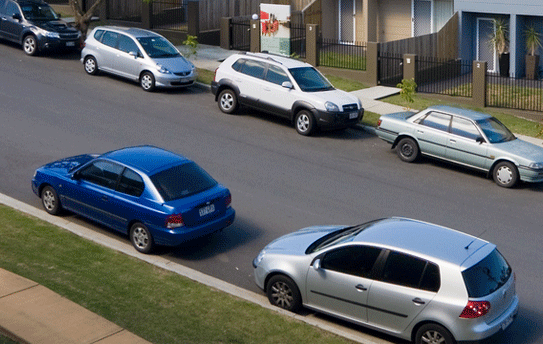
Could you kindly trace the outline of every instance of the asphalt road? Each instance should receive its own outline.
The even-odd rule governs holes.
[[[174,261],[250,290],[259,291],[253,281],[251,262],[261,248],[276,237],[307,226],[322,224],[355,224],[386,216],[406,216],[458,229],[496,243],[516,271],[517,289],[521,302],[519,318],[497,341],[508,343],[543,343],[543,299],[539,290],[543,268],[543,256],[540,243],[543,218],[541,207],[543,186],[526,184],[512,190],[500,188],[481,174],[433,161],[408,164],[400,162],[388,144],[361,130],[325,133],[310,138],[300,136],[288,122],[256,112],[243,111],[230,117],[220,112],[210,93],[198,88],[146,93],[135,83],[104,75],[94,77],[86,75],[77,55],[26,57],[20,48],[5,42],[0,43],[0,192],[40,208],[40,201],[31,191],[30,182],[34,169],[43,164],[63,157],[89,152],[99,153],[130,145],[151,144],[166,148],[191,158],[232,191],[237,217],[234,224],[222,232],[173,249],[164,248],[157,253]],[[75,221],[109,234],[113,241],[127,238],[74,216],[67,215]]]

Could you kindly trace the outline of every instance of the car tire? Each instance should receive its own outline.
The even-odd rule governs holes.
[[[289,311],[296,312],[300,310],[302,303],[301,295],[298,288],[293,280],[286,276],[282,275],[275,275],[268,281],[266,291],[267,289],[267,296],[271,304]]]
[[[307,110],[301,110],[296,114],[295,121],[295,127],[298,133],[305,136],[310,136],[314,132],[315,128],[315,120],[312,114]]]
[[[62,209],[61,203],[57,193],[55,189],[48,185],[43,188],[40,195],[44,209],[48,213],[52,215],[57,215],[61,213]]]
[[[396,148],[398,157],[405,162],[413,162],[417,160],[419,156],[420,152],[419,148],[416,142],[411,138],[406,137],[401,139],[398,143]]]
[[[235,113],[238,107],[238,102],[237,97],[235,93],[232,89],[224,89],[224,90],[220,92],[218,99],[218,104],[219,108],[222,112],[227,114],[231,114]]]
[[[144,91],[153,92],[156,86],[155,79],[153,74],[149,72],[143,72],[140,78],[140,84]]]
[[[434,343],[447,344],[455,344],[456,342],[454,338],[450,332],[441,325],[429,323],[422,326],[417,330],[415,343],[418,344]]]
[[[92,56],[86,56],[84,60],[84,68],[86,73],[90,75],[97,75],[98,73],[98,65],[96,59]]]
[[[23,50],[25,54],[31,56],[35,56],[38,52],[38,43],[36,37],[33,35],[27,35],[23,40]]]
[[[510,188],[516,185],[518,181],[519,175],[518,170],[514,164],[506,161],[497,163],[493,170],[493,179],[497,185],[503,187]]]
[[[142,253],[146,254],[152,252],[154,245],[154,241],[150,232],[147,227],[143,224],[138,222],[132,225],[130,229],[130,240],[136,250]]]

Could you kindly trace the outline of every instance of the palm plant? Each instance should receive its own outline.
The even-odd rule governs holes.
[[[494,32],[492,36],[490,41],[492,45],[496,48],[496,50],[500,55],[504,53],[508,52],[509,46],[509,35],[507,22],[502,18],[498,18],[492,20],[494,27]]]
[[[541,34],[538,32],[536,30],[533,26],[531,26],[526,29],[524,33],[525,35],[525,39],[526,47],[529,53],[529,55],[534,56],[536,51],[540,47],[542,47]]]

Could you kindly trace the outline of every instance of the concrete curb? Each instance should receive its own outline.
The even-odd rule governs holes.
[[[244,300],[261,306],[283,315],[290,317],[353,341],[365,344],[383,344],[391,342],[378,339],[364,333],[338,325],[316,317],[312,315],[303,316],[292,313],[273,306],[268,301],[266,296],[249,291],[200,272],[172,262],[159,256],[145,255],[139,253],[128,243],[112,240],[106,236],[62,218],[50,215],[44,211],[0,193],[0,203],[54,225],[67,230],[81,237],[123,253],[130,256],[186,277],[192,280],[213,288],[227,293]],[[2,328],[2,324],[0,324],[0,333]],[[12,335],[17,336],[17,334],[9,333]]]

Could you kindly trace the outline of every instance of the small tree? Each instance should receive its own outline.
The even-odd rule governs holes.
[[[533,26],[529,26],[524,32],[525,36],[526,47],[529,53],[529,55],[534,56],[537,49],[542,46],[541,38],[541,34],[538,32],[536,30]]]
[[[189,48],[189,52],[184,55],[187,57],[187,58],[193,55],[196,56],[197,52],[198,46],[197,36],[189,35],[187,35],[187,39],[181,43]]]
[[[493,47],[495,47],[496,51],[501,55],[509,51],[509,36],[507,22],[502,18],[492,19],[493,27],[494,25],[494,30],[493,34],[491,34],[490,38],[490,42]]]
[[[402,79],[402,82],[397,84],[397,87],[401,89],[400,91],[400,95],[402,99],[406,101],[407,104],[406,109],[409,110],[411,109],[410,105],[414,102],[414,97],[413,99],[416,89],[417,85],[413,78],[409,79]]]
[[[95,11],[102,2],[104,0],[97,0],[85,13],[79,1],[80,0],[69,0],[70,6],[74,14],[75,22],[74,26],[82,33],[82,40],[85,40],[89,26],[90,26],[91,19]]]

